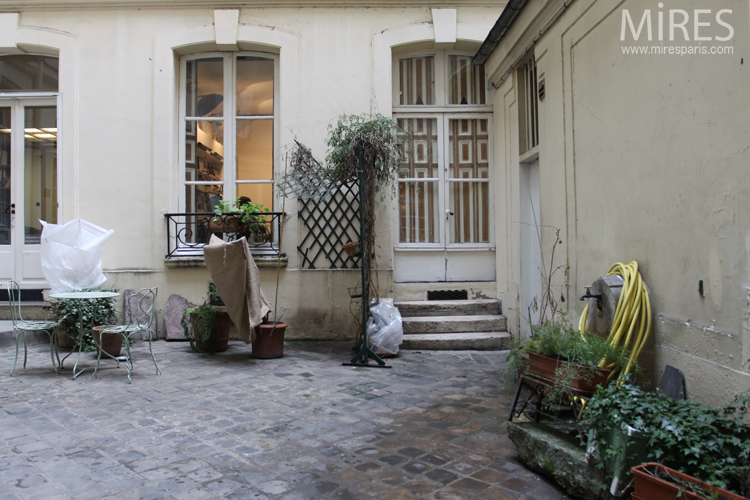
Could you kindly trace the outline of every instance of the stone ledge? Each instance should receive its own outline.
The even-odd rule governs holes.
[[[609,500],[613,499],[608,490],[604,470],[588,464],[585,456],[585,452],[576,439],[546,425],[533,422],[507,422],[508,436],[515,446],[523,462],[531,469],[545,475],[554,481],[569,495],[586,500]]]
[[[164,260],[166,267],[171,269],[194,268],[206,268],[204,257],[171,257]],[[278,264],[278,257],[274,256],[252,256],[258,268],[275,268]],[[281,256],[281,267],[286,268],[288,261],[288,256]]]

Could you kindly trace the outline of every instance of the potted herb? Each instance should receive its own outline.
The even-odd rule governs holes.
[[[598,386],[607,384],[611,370],[599,367],[600,364],[612,364],[624,366],[627,360],[621,347],[611,345],[604,339],[595,335],[583,335],[565,323],[549,322],[544,324],[532,326],[532,335],[529,339],[515,340],[511,343],[511,350],[508,356],[508,368],[511,374],[525,374],[553,382],[551,392],[557,395],[569,392],[586,396],[592,395]]]
[[[224,232],[239,233],[245,236],[249,239],[259,239],[262,241],[267,241],[269,236],[269,230],[265,223],[265,213],[269,213],[269,209],[260,204],[252,202],[248,199],[243,197],[236,200],[221,200],[214,211],[215,216],[208,218],[208,225],[209,231],[220,233]]]
[[[590,447],[595,450],[604,468],[613,457],[620,456],[625,470],[644,462],[658,462],[666,467],[695,478],[693,482],[706,482],[716,487],[746,496],[750,495],[750,426],[745,422],[750,406],[748,393],[738,396],[730,405],[714,408],[686,400],[675,400],[658,393],[646,391],[627,382],[600,388],[588,404],[583,416],[583,424],[590,428]],[[624,425],[631,427],[644,439],[643,453],[639,455],[635,449],[612,441],[609,436],[611,428],[619,428]],[[638,469],[645,474],[661,476],[671,473],[650,466]],[[698,493],[709,497],[714,493]]]
[[[229,332],[231,321],[225,307],[218,306],[211,304],[218,299],[218,294],[212,286],[209,290],[209,298],[201,305],[185,309],[182,316],[181,321],[185,336],[189,340],[192,349],[196,352],[211,354],[224,351],[228,348]]]
[[[52,304],[52,312],[59,323],[58,330],[58,346],[65,348],[71,348],[75,346],[80,334],[80,321],[82,316],[84,325],[90,328],[95,326],[110,325],[117,322],[116,298],[105,298],[103,299],[53,299]],[[96,349],[91,329],[84,331],[82,339],[82,350],[88,352]],[[102,290],[115,292],[119,291],[113,288],[103,289],[96,287],[87,287],[78,291],[98,291]]]

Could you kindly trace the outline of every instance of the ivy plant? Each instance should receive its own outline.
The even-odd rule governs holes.
[[[92,351],[96,348],[93,338],[91,327],[103,325],[115,324],[117,320],[116,298],[102,298],[100,299],[56,299],[53,305],[53,313],[60,324],[58,330],[74,341],[78,340],[80,329],[81,317],[84,325],[83,344],[82,349],[86,351]],[[117,288],[108,288],[88,287],[76,291],[99,291],[118,292]]]
[[[660,463],[711,484],[746,496],[750,495],[750,426],[745,422],[750,406],[749,393],[738,395],[730,405],[714,408],[686,400],[674,400],[660,393],[649,392],[627,382],[620,384],[613,384],[599,389],[586,408],[583,423],[595,431],[596,446],[602,462],[622,452],[632,452],[613,447],[608,438],[608,431],[626,424],[634,428],[648,440],[647,460]],[[635,464],[632,456],[626,455],[625,463],[628,469]]]

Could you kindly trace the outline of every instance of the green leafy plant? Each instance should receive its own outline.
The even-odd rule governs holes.
[[[202,305],[186,308],[183,312],[181,319],[185,337],[189,340],[192,349],[196,352],[211,354],[215,353],[216,347],[216,337],[212,335],[215,328],[217,315],[222,313],[221,309],[217,306],[210,304],[218,299],[218,294],[212,286],[209,290],[209,296]],[[195,335],[197,336],[202,348],[197,347]],[[188,328],[194,318],[193,328]]]
[[[597,451],[603,464],[608,458],[626,452],[625,464],[628,471],[635,464],[631,451],[613,446],[608,437],[609,430],[626,424],[632,427],[648,440],[646,460],[660,463],[713,485],[746,496],[750,495],[750,426],[744,420],[750,408],[750,398],[747,393],[738,395],[730,405],[714,408],[686,400],[675,400],[658,393],[649,392],[627,382],[600,388],[590,401],[584,414],[583,424],[594,430]]]
[[[113,324],[117,321],[116,298],[102,298],[100,299],[55,299],[52,307],[54,315],[60,324],[58,330],[74,341],[78,340],[80,329],[81,313],[84,326],[84,333],[82,339],[84,351],[92,351],[96,348],[93,338],[91,327],[96,326]],[[103,291],[118,292],[116,288],[108,288],[88,287],[77,291]]]
[[[507,358],[507,373],[514,378],[518,372],[528,372],[529,368],[528,354],[533,353],[559,360],[559,365],[555,373],[553,396],[561,396],[566,394],[572,380],[577,377],[589,382],[597,373],[597,367],[603,361],[623,365],[628,361],[621,347],[611,345],[604,339],[596,335],[583,336],[566,322],[548,322],[541,325],[532,325],[532,336],[527,339],[514,339],[510,345],[510,351]]]
[[[258,235],[265,235],[269,232],[265,222],[266,213],[271,211],[261,204],[239,198],[235,200],[221,200],[214,211],[217,217],[211,221],[220,224],[224,223],[223,216],[230,215],[240,216],[240,220],[245,227],[242,228],[242,232]]]
[[[361,144],[363,165],[372,172],[377,188],[388,185],[396,176],[404,161],[406,136],[399,128],[396,121],[378,114],[372,115],[341,115],[335,125],[329,125],[327,142],[328,150],[327,161],[331,177],[342,182],[356,181],[359,157],[358,148]]]

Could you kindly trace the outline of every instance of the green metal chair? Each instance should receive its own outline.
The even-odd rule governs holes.
[[[143,332],[147,332],[149,349],[151,356],[156,368],[156,374],[160,375],[161,371],[154,356],[151,343],[152,339],[151,327],[156,319],[155,308],[157,293],[157,287],[151,288],[144,288],[138,291],[135,295],[143,294],[138,301],[138,310],[139,314],[131,314],[130,320],[129,324],[114,326],[101,330],[101,335],[108,334],[117,334],[121,336],[123,340],[123,346],[125,350],[125,361],[129,383],[132,383],[131,372],[132,374],[133,364],[130,350],[130,346],[135,341],[131,337],[136,333]],[[102,355],[102,353],[116,361],[118,368],[122,356],[118,357],[112,356],[102,348],[101,341],[97,344],[98,350],[97,363],[92,378],[96,378]],[[123,297],[123,309],[125,309],[127,302],[127,298]],[[96,343],[96,335],[94,339]]]
[[[58,367],[60,363],[57,346],[57,337],[55,329],[60,324],[56,321],[44,320],[24,320],[21,313],[21,290],[19,284],[11,280],[6,283],[7,288],[13,326],[16,339],[16,352],[13,367],[10,373],[11,378],[14,373],[18,358],[19,344],[21,337],[23,337],[24,357],[23,367],[26,368],[27,358],[27,340],[26,336],[27,332],[40,331],[44,331],[50,336],[50,355],[56,373],[58,373]]]

